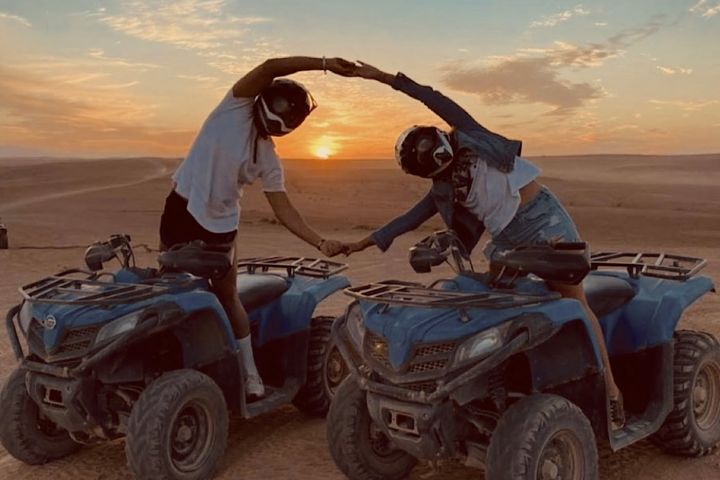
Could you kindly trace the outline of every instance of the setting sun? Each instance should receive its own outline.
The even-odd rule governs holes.
[[[313,156],[319,159],[326,160],[337,155],[340,149],[339,146],[338,138],[333,135],[323,134],[313,139],[309,145],[309,150]]]
[[[319,146],[314,149],[314,154],[317,158],[325,160],[329,158],[332,152],[330,147],[326,146]]]

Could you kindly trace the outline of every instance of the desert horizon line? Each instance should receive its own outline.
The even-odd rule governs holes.
[[[53,160],[57,161],[80,160],[122,160],[145,159],[174,160],[183,160],[184,156],[172,156],[144,155],[97,156],[63,156],[41,155],[0,155],[0,160]],[[589,157],[688,157],[711,156],[720,156],[720,151],[715,152],[654,154],[656,153],[589,153],[565,154],[545,154],[523,155],[524,158],[566,158]],[[394,157],[332,157],[328,158],[306,157],[281,157],[281,161],[313,161],[318,162],[357,161],[394,161]]]

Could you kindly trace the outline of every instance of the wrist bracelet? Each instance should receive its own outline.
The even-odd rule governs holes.
[[[322,58],[322,68],[325,75],[327,74],[326,62],[326,58],[324,55]]]
[[[316,244],[316,249],[318,249],[319,250],[326,241],[324,238],[321,238],[317,245]]]

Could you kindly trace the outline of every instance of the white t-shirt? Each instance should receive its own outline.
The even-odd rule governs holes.
[[[271,138],[257,137],[256,161],[252,160],[257,132],[253,119],[253,98],[235,98],[231,89],[204,122],[187,155],[173,176],[176,192],[188,200],[188,211],[203,228],[216,233],[230,232],[238,227],[240,213],[239,200],[242,194],[242,188],[260,177],[264,192],[285,191],[283,170]]]
[[[540,173],[540,169],[522,157],[515,156],[514,169],[509,173],[504,173],[490,166],[482,160],[476,161],[471,168],[472,182],[467,198],[463,205],[480,219],[493,237],[500,233],[510,222],[516,214],[521,201],[519,190],[537,177]]]

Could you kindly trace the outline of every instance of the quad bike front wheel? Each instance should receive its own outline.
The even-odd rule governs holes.
[[[653,441],[671,453],[687,456],[700,456],[708,454],[716,448],[720,442],[720,344],[717,339],[708,333],[691,331],[678,331],[675,336],[674,345],[674,407],[661,428],[653,437]]]
[[[81,446],[72,440],[67,432],[42,415],[39,408],[27,393],[25,382],[26,370],[18,368],[10,375],[0,395],[0,442],[3,446],[12,456],[25,463],[33,465],[42,464],[62,458],[78,450]]]
[[[136,478],[142,480],[205,480],[212,477],[226,448],[228,433],[228,413],[222,391],[212,379],[199,371],[186,369],[165,373],[150,384],[134,405],[129,420],[126,444],[126,453],[130,469]]]
[[[338,468],[351,480],[398,480],[406,478],[418,461],[407,453],[394,447],[390,440],[373,422],[367,409],[365,392],[360,390],[353,377],[349,377],[341,384],[331,404],[327,420],[327,437],[331,454]]]
[[[331,335],[332,326],[335,318],[326,316],[319,316],[312,319],[308,351],[307,378],[305,385],[298,392],[293,400],[293,404],[302,411],[311,415],[324,416],[327,412],[331,401],[341,383],[349,374],[349,370],[339,350],[332,340]]]
[[[523,398],[514,404],[504,413],[492,435],[488,452],[486,470],[486,478],[497,480],[598,480],[598,457],[594,434],[589,421],[578,407],[568,400],[560,396],[544,394],[536,394]]]

